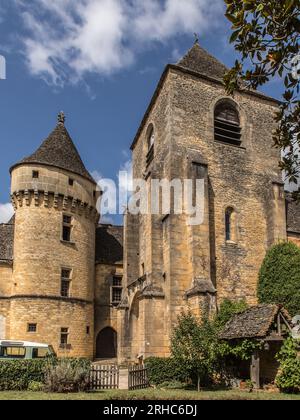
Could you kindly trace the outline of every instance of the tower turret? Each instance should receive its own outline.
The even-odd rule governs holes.
[[[99,218],[96,208],[97,195],[95,182],[85,167],[75,146],[65,126],[65,116],[60,112],[56,127],[35,153],[19,162],[11,168],[11,197],[15,210],[15,234],[14,249],[13,290],[11,304],[11,338],[32,341],[46,341],[53,346],[59,355],[93,357],[94,306],[95,228]]]

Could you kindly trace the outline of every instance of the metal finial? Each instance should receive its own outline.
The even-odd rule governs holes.
[[[64,125],[65,123],[66,118],[64,113],[62,110],[58,115],[58,123]]]
[[[194,33],[195,40],[194,44],[199,44],[199,35],[196,33]]]

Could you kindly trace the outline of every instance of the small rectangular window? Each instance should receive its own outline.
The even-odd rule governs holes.
[[[63,218],[63,230],[62,235],[63,241],[67,242],[71,242],[72,221],[72,217],[70,216],[64,215]]]
[[[69,178],[69,186],[73,186],[74,184],[74,180],[71,178]]]
[[[122,289],[123,291],[122,282],[122,277],[118,276],[114,276],[116,277],[113,277],[112,294],[112,304],[116,306],[116,305],[120,304],[122,297]]]
[[[37,179],[39,178],[39,171],[32,171],[32,178]]]
[[[64,348],[67,348],[68,344],[69,332],[69,328],[63,327],[62,329],[61,327],[60,342],[60,346]]]
[[[70,296],[70,292],[71,274],[71,270],[69,269],[62,269],[61,276],[61,296],[64,297],[68,297]]]
[[[90,326],[87,326],[86,329],[86,334],[89,335],[90,333]]]
[[[28,324],[27,328],[27,332],[34,333],[37,331],[37,324],[35,323],[32,323]]]

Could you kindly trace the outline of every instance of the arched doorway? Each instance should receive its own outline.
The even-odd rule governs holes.
[[[108,327],[100,331],[97,337],[96,344],[96,358],[99,359],[112,359],[117,357],[117,332],[113,329],[109,327]]]

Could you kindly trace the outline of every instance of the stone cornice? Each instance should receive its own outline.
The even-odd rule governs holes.
[[[92,305],[94,301],[90,301],[78,298],[66,298],[58,296],[37,295],[14,295],[10,296],[0,296],[0,300],[44,300],[57,301],[67,303],[85,305]]]
[[[64,211],[74,213],[85,216],[85,217],[98,223],[99,218],[99,214],[96,208],[81,200],[75,197],[65,195],[49,191],[37,190],[20,190],[12,193],[11,196],[11,201],[15,211],[16,211],[18,207],[29,206],[52,208],[56,209],[60,211]]]

